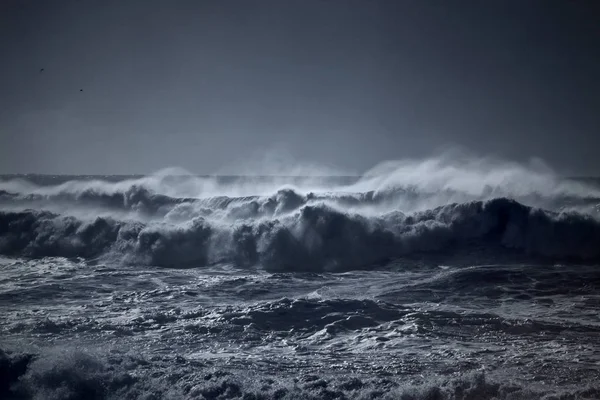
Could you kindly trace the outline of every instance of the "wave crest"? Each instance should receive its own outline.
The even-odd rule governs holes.
[[[342,270],[368,268],[403,257],[426,257],[436,254],[450,255],[475,253],[491,262],[500,250],[511,250],[528,257],[553,260],[600,261],[600,223],[591,216],[574,212],[556,212],[529,207],[507,198],[451,204],[420,212],[405,214],[398,211],[372,216],[349,212],[326,204],[306,204],[306,197],[291,191],[282,191],[276,196],[271,208],[259,218],[239,219],[233,223],[224,223],[217,219],[197,217],[179,223],[167,220],[145,222],[99,217],[89,220],[43,211],[0,212],[0,253],[8,256],[43,257],[47,256],[92,258],[109,257],[125,262],[165,266],[203,266],[214,263],[230,263],[240,266],[261,265],[269,270],[288,271],[303,271]]]

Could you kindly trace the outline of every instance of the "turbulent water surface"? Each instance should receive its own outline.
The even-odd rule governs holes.
[[[21,176],[3,177],[0,187],[0,398],[15,399],[204,399],[363,399],[600,399],[600,222],[598,215],[600,192],[593,182],[560,180],[550,173],[513,166],[463,167],[432,163],[384,165],[361,178],[203,178],[170,173],[144,177],[71,177]]]

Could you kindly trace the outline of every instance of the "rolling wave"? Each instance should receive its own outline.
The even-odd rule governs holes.
[[[383,163],[360,177],[349,178],[301,177],[198,177],[172,170],[145,177],[111,179],[39,177],[0,179],[0,255],[38,258],[50,256],[92,259],[103,258],[125,263],[177,267],[197,267],[225,262],[241,267],[260,266],[271,271],[335,271],[371,268],[407,257],[424,261],[450,257],[467,262],[492,262],[504,256],[551,261],[597,262],[600,257],[600,189],[587,182],[562,179],[544,167],[495,162],[485,159],[441,157],[420,161],[400,161]]]
[[[524,256],[539,259],[594,262],[600,260],[600,221],[587,214],[570,211],[552,211],[525,205],[508,198],[452,203],[426,210],[407,213],[396,211],[376,212],[344,205],[352,201],[362,206],[373,201],[373,195],[303,195],[291,189],[283,189],[269,197],[253,196],[232,198],[225,196],[202,199],[174,199],[161,195],[156,197],[145,190],[114,195],[107,198],[108,203],[143,208],[151,219],[83,216],[38,209],[8,210],[0,211],[0,255],[40,258],[49,256],[94,258],[103,257],[127,263],[177,267],[200,267],[217,263],[228,263],[244,267],[257,265],[273,271],[333,271],[370,268],[404,257],[477,253],[481,261],[496,259],[499,251],[512,251]]]

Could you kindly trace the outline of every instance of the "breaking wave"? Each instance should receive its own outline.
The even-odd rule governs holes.
[[[199,267],[226,262],[241,267],[260,266],[272,271],[335,271],[370,268],[408,257],[426,261],[440,255],[470,262],[489,262],[506,255],[542,261],[600,262],[600,221],[597,217],[600,190],[583,182],[563,180],[544,169],[527,168],[514,164],[487,163],[472,159],[458,163],[445,157],[421,162],[385,163],[359,178],[295,177],[200,178],[185,174],[163,173],[152,176],[118,181],[79,179],[43,184],[22,178],[0,181],[0,255],[23,257],[81,257],[87,259],[104,258],[125,263],[177,267]]]
[[[188,204],[172,208],[162,221],[123,220],[106,217],[86,219],[40,210],[0,211],[0,253],[9,256],[34,257],[81,257],[86,258],[109,257],[123,262],[162,266],[203,266],[216,263],[230,263],[240,266],[261,265],[270,270],[292,271],[311,270],[337,270],[365,268],[411,255],[441,253],[450,255],[463,252],[474,253],[493,260],[501,249],[517,252],[522,255],[557,260],[600,261],[600,222],[591,216],[574,212],[556,212],[534,208],[506,198],[450,204],[429,210],[406,214],[399,211],[370,216],[344,211],[331,205],[307,203],[306,198],[293,191],[279,192],[274,201],[211,199],[215,204],[213,208],[190,209]],[[215,213],[222,213],[217,219],[211,216]]]

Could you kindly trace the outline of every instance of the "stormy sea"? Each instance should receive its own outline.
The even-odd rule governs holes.
[[[599,399],[600,391],[600,187],[595,179],[567,179],[541,166],[494,162],[433,160],[384,163],[359,176],[283,176],[277,171],[261,176],[197,176],[171,169],[146,176],[70,176],[24,175],[3,176],[0,181],[0,399],[471,399]]]

